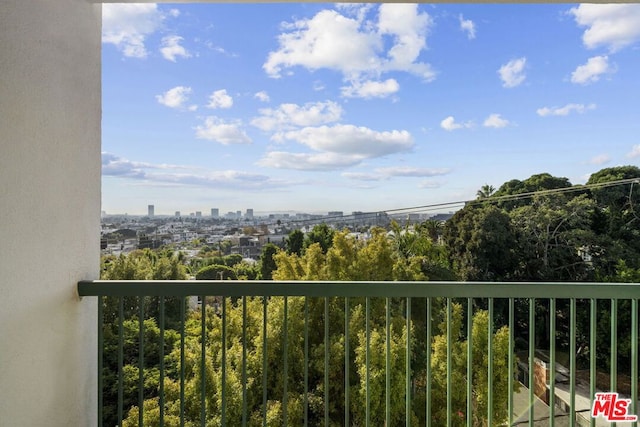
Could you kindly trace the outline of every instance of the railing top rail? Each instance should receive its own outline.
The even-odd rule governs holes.
[[[249,281],[181,280],[175,281],[165,280],[133,281],[86,280],[78,282],[78,296],[182,296],[205,295],[238,297],[245,296],[370,297],[399,297],[508,298],[553,298],[640,299],[640,283],[553,282],[448,282],[436,281],[418,282],[396,281]]]

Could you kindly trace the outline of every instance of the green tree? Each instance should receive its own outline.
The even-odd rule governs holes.
[[[321,247],[324,253],[326,253],[331,245],[333,241],[334,230],[329,227],[328,225],[323,223],[315,226],[313,228],[305,237],[304,246],[306,248],[314,243],[318,243]]]
[[[281,250],[275,245],[271,243],[269,243],[263,246],[261,255],[260,260],[260,275],[261,279],[266,280],[272,280],[272,272],[276,269],[276,265],[274,259],[274,255]]]
[[[433,219],[428,219],[419,225],[418,229],[420,232],[425,234],[435,243],[439,242],[440,238],[442,235],[444,228],[445,222],[441,220]]]
[[[489,329],[488,312],[483,309],[474,313],[471,336],[472,342],[472,369],[473,377],[469,379],[466,371],[469,340],[461,338],[463,318],[461,305],[453,303],[451,316],[452,356],[450,369],[452,374],[452,425],[457,426],[466,425],[466,389],[463,385],[472,382],[472,417],[474,426],[487,425],[488,401],[488,333]],[[509,344],[509,329],[505,326],[492,333],[493,349],[493,411],[494,417],[492,421],[493,425],[502,425],[508,419],[507,402],[510,391],[508,386],[509,370],[508,366]],[[440,334],[433,337],[431,362],[432,382],[432,421],[434,425],[445,425],[447,420],[447,354],[448,344],[446,322],[441,322],[440,327]],[[443,309],[441,315],[444,319],[447,312]]]
[[[518,236],[520,265],[519,278],[523,280],[540,280],[555,281],[584,280],[589,278],[590,265],[581,257],[581,253],[593,252],[594,233],[590,230],[595,204],[585,194],[572,198],[562,194],[534,196],[530,204],[514,209],[510,214]]]
[[[157,368],[160,356],[159,345],[159,327],[157,321],[160,305],[160,297],[103,297],[103,340],[104,344],[103,379],[104,383],[103,420],[105,425],[117,425],[118,379],[118,347],[120,325],[119,321],[120,301],[122,301],[123,348],[124,362],[123,371],[125,388],[124,395],[125,410],[137,401],[138,364],[137,354],[139,334],[139,323],[138,316],[140,304],[143,304],[144,330],[144,397],[157,396],[159,376]],[[127,255],[103,257],[101,261],[101,279],[110,280],[186,280],[186,268],[183,263],[183,258],[168,251],[155,252],[147,249],[135,251]],[[185,302],[183,298],[164,298],[165,325],[165,340],[164,355],[169,354],[173,348],[178,336],[174,329],[181,321],[180,314]]]
[[[301,255],[304,247],[304,233],[300,230],[295,229],[288,236],[285,242],[285,247],[287,252],[291,254],[295,254],[299,256]]]
[[[491,197],[495,192],[496,190],[494,186],[488,184],[484,184],[477,192],[476,195],[478,199],[483,199]]]
[[[595,188],[591,190],[597,209],[594,222],[594,230],[601,238],[601,244],[604,252],[611,255],[599,267],[604,275],[614,274],[618,260],[623,258],[630,266],[640,267],[639,257],[640,251],[640,182],[633,181],[628,184]],[[628,179],[640,179],[640,168],[633,166],[619,166],[621,167],[606,168],[590,176],[586,185],[599,184]]]
[[[384,229],[374,228],[371,232],[371,238],[367,242],[351,238],[347,231],[335,232],[333,236],[333,240],[325,255],[320,243],[314,243],[308,247],[302,256],[280,252],[274,258],[277,268],[273,273],[273,277],[278,280],[332,280],[355,281],[378,280],[420,280],[425,278],[421,271],[422,264],[419,259],[409,261],[397,257]]]
[[[515,236],[508,213],[492,205],[468,205],[456,213],[446,224],[443,237],[453,269],[458,277],[463,280],[469,280],[498,281],[510,278],[514,269],[515,259],[514,253],[515,245]]]
[[[566,177],[555,177],[546,172],[540,174],[536,174],[523,181],[515,179],[505,183],[492,195],[496,197],[507,196],[551,190],[554,190],[571,187],[571,183]],[[517,200],[501,201],[497,205],[508,210],[531,203],[529,198],[522,198]]]
[[[233,268],[223,265],[214,264],[205,267],[199,270],[196,275],[196,280],[237,280],[236,274]]]

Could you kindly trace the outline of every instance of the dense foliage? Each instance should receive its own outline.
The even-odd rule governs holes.
[[[511,180],[496,189],[487,183],[478,192],[478,199],[469,203],[445,223],[432,220],[406,226],[393,222],[388,229],[372,228],[365,237],[321,224],[309,232],[291,231],[283,247],[265,244],[258,264],[249,264],[238,255],[224,255],[210,247],[188,262],[179,252],[143,250],[126,256],[102,258],[103,279],[185,279],[188,273],[198,279],[390,281],[399,280],[526,281],[561,281],[640,282],[640,187],[640,169],[633,166],[607,168],[591,176],[586,186],[573,186],[568,179],[540,173],[523,181]],[[324,421],[324,335],[324,299],[287,299],[287,407],[283,407],[284,299],[272,298],[265,307],[263,298],[247,298],[244,312],[242,299],[209,301],[204,311],[206,353],[204,357],[208,425],[220,425],[222,352],[220,309],[223,302],[227,315],[226,380],[227,425],[239,424],[242,407],[242,357],[246,351],[248,425],[261,425],[263,358],[266,354],[267,425],[281,424],[285,411],[290,423],[297,425],[303,414],[304,350],[306,343],[312,362],[308,364],[308,412],[311,426]],[[165,426],[179,425],[179,393],[180,327],[185,327],[185,415],[188,426],[199,424],[202,356],[202,310],[184,310],[185,300],[165,299],[165,325],[158,325],[159,298],[144,298],[144,372],[145,424],[157,425],[160,351],[158,339],[161,327],[165,329],[164,351]],[[349,359],[350,417],[354,425],[362,425],[365,403],[365,326],[364,300],[352,297],[346,307],[343,299],[329,298],[329,414],[332,421],[344,418],[345,349],[344,318],[349,314]],[[118,358],[116,348],[122,332],[125,425],[137,425],[137,359],[139,328],[137,298],[104,298],[104,425],[116,425]],[[466,350],[469,334],[473,341],[473,425],[486,425],[487,349],[488,318],[483,300],[474,301],[473,330],[466,331],[466,303],[453,305],[453,356],[451,368],[455,386],[452,397],[455,414],[453,425],[463,425],[466,408]],[[392,299],[390,336],[391,368],[391,402],[394,426],[404,421],[404,394],[406,336],[425,336],[425,302],[412,299],[410,327],[407,331],[406,300]],[[446,334],[442,326],[432,339],[429,356],[424,346],[415,346],[411,358],[415,408],[423,408],[427,355],[431,359],[433,422],[440,425],[446,418]],[[385,407],[384,356],[386,349],[385,300],[371,299],[370,366],[371,417],[375,425],[383,424]],[[506,418],[508,333],[506,305],[496,300],[494,339],[495,424]],[[516,342],[534,341],[537,349],[549,346],[548,316],[568,317],[568,303],[559,300],[554,314],[549,312],[548,302],[536,300],[537,336],[528,337],[528,305],[516,301]],[[597,360],[599,369],[609,369],[610,303],[597,302]],[[629,329],[618,328],[618,370],[629,371],[631,348],[640,344],[631,342]],[[576,325],[581,358],[588,354],[589,318],[581,311]],[[629,301],[621,301],[617,307],[619,324],[628,324],[631,315]],[[443,301],[433,300],[432,325],[443,325]],[[558,349],[570,352],[567,327],[557,330]],[[411,417],[424,424],[424,410],[414,409]],[[263,338],[263,310],[267,310],[267,346]],[[629,181],[612,186],[591,186],[624,179]],[[308,318],[309,342],[304,341],[305,314]],[[247,340],[242,340],[242,322],[247,326]],[[118,320],[120,309],[124,319],[121,332]]]

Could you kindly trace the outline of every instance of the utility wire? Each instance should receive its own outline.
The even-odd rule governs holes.
[[[583,192],[588,190],[605,188],[631,184],[632,189],[634,184],[640,184],[640,179],[636,178],[625,179],[585,185],[577,185],[555,189],[543,190],[500,196],[492,196],[484,198],[470,199],[416,206],[375,211],[363,212],[348,215],[336,216],[323,216],[322,218],[304,219],[288,219],[287,223],[301,223],[334,220],[351,221],[360,217],[363,219],[375,219],[377,216],[404,213],[421,213],[430,212],[447,208],[452,208],[463,207],[468,204],[482,204],[529,199],[537,196],[578,192]]]

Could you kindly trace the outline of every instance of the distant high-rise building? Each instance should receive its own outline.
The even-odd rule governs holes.
[[[196,211],[196,218],[201,218],[202,216],[202,212],[200,211]]]
[[[236,211],[236,218],[239,219],[242,217],[241,211],[237,210],[239,211]]]
[[[176,211],[175,213],[175,217],[180,217],[181,215],[180,216],[180,211]]]
[[[148,205],[148,216],[150,217],[154,217],[154,205]]]
[[[343,211],[330,211],[329,213],[328,211],[328,216],[331,217],[342,217],[343,215]]]
[[[246,211],[245,218],[250,220],[254,218],[254,216],[253,209],[249,208]]]
[[[216,218],[216,219],[219,218],[219,209],[217,208],[212,208],[211,211],[211,217]]]

